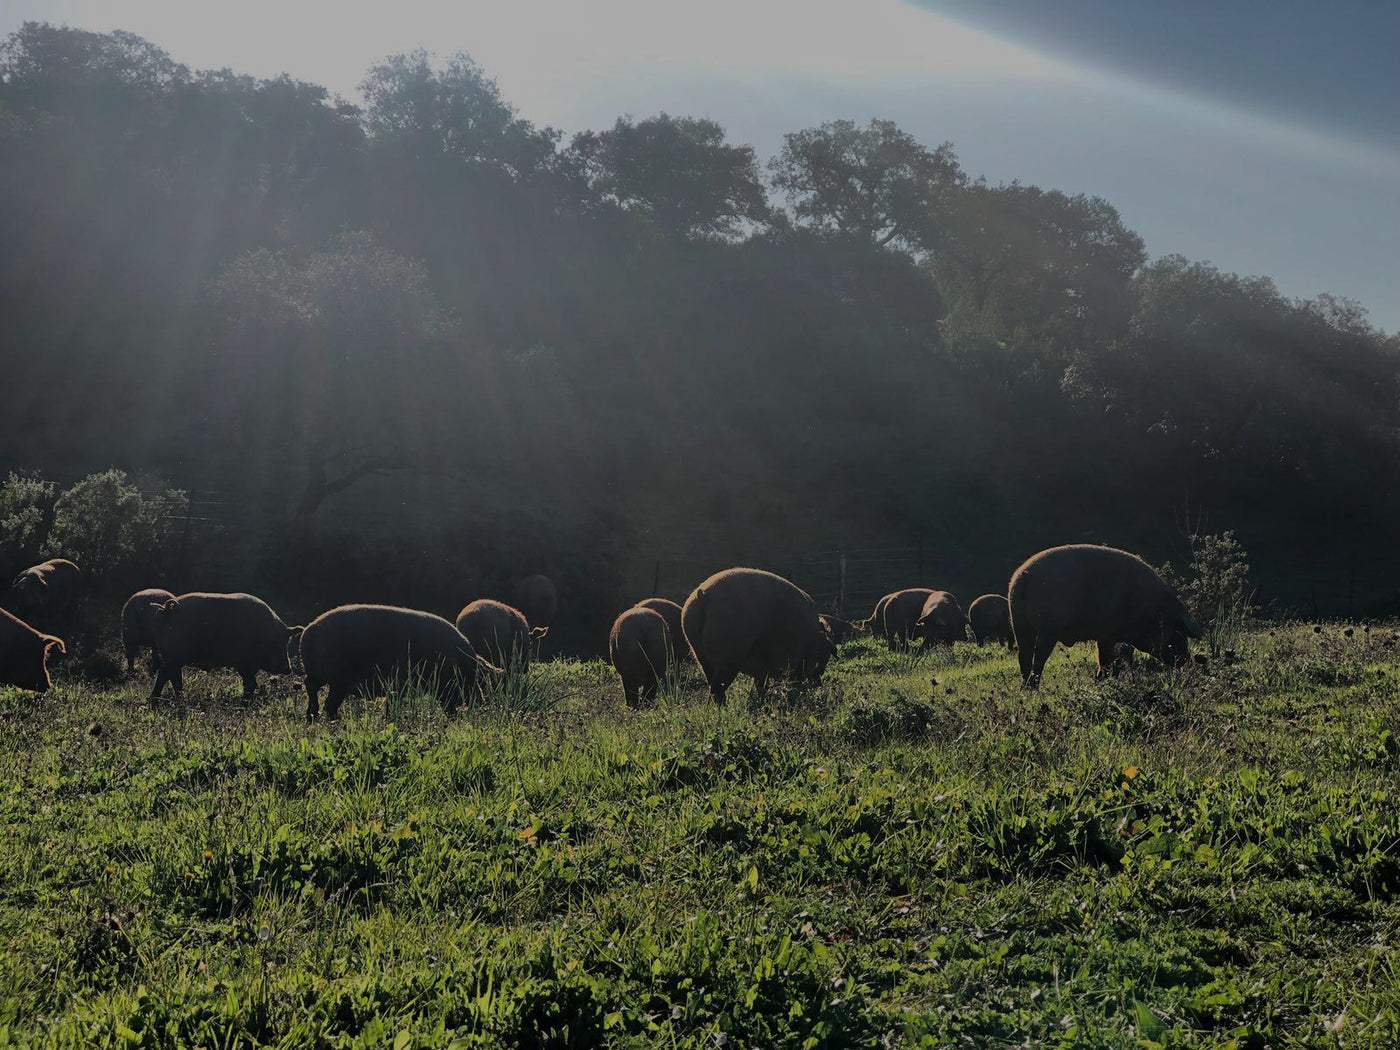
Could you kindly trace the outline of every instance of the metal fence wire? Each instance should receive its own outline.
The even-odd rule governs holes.
[[[808,592],[822,609],[853,619],[865,618],[882,595],[904,587],[923,586],[950,590],[966,603],[983,593],[1002,593],[1020,558],[989,559],[987,551],[955,548],[932,543],[758,552],[746,557],[743,533],[671,536],[665,547],[644,542],[622,552],[617,600],[629,602],[651,594],[683,602],[696,585],[713,573],[737,565],[749,565],[781,574]],[[1359,550],[1252,559],[1256,602],[1266,614],[1314,617],[1362,617],[1400,614],[1400,555]],[[203,489],[191,492],[188,510],[170,517],[177,577],[232,585],[255,564],[273,537],[268,521],[285,520],[286,508],[232,494]],[[382,532],[393,532],[397,507],[379,506],[373,523]]]

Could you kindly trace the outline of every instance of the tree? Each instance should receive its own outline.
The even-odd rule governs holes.
[[[261,469],[265,484],[279,486],[293,504],[295,517],[309,518],[329,497],[366,478],[387,472],[450,468],[466,449],[477,447],[483,411],[471,402],[479,395],[478,356],[464,348],[456,320],[441,307],[424,266],[381,246],[366,232],[345,233],[322,251],[258,250],[237,258],[211,287],[210,311],[214,320],[209,356],[195,365],[186,378],[191,426],[201,433],[220,435],[214,446],[235,446],[246,471]],[[226,462],[220,470],[240,469]]]
[[[190,71],[158,47],[130,32],[120,31],[104,34],[30,21],[25,23],[0,46],[0,101],[27,120],[45,111],[84,108],[97,120],[110,119],[115,111],[155,100],[190,81]]]
[[[332,451],[314,448],[308,457],[308,481],[294,512],[297,519],[313,515],[328,498],[346,490],[364,478],[397,469],[402,466],[390,457],[370,454],[343,468],[334,479],[329,478],[327,468],[334,461],[344,462],[360,453],[362,449],[344,449]]]
[[[549,128],[539,129],[517,115],[515,109],[502,98],[496,83],[463,51],[452,56],[441,70],[435,69],[426,50],[393,56],[373,67],[360,87],[367,101],[365,123],[374,144],[396,148],[419,160],[442,155],[471,165],[493,169],[519,180],[546,172],[554,160],[559,133]]]
[[[1271,279],[1225,273],[1210,265],[1170,255],[1143,268],[1133,281],[1135,310],[1122,340],[1080,355],[1066,375],[1066,390],[1124,428],[1124,436],[1139,446],[1142,464],[1151,460],[1226,494],[1267,488],[1275,505],[1288,504],[1294,513],[1342,514],[1380,505],[1384,488],[1375,483],[1400,463],[1393,435],[1400,426],[1400,381],[1393,342],[1335,303],[1297,303],[1281,295]]]
[[[744,223],[760,223],[767,217],[768,207],[753,147],[727,145],[723,128],[714,120],[671,116],[664,114],[635,123],[629,118],[619,118],[610,131],[581,133],[575,137],[569,150],[583,167],[595,195],[645,217],[658,228],[672,236],[732,236],[739,232]]]
[[[450,346],[456,323],[441,307],[423,266],[379,245],[368,233],[345,233],[321,252],[256,250],[236,259],[210,288],[217,331],[210,371],[196,379],[196,388],[208,398],[207,419],[222,432],[254,432],[269,440],[300,441],[322,454],[360,446],[367,422],[378,420],[376,440],[396,445],[395,434],[420,429],[416,415],[429,413],[432,403],[445,407],[453,395]],[[269,399],[269,390],[281,392],[285,400]]]
[[[1057,377],[1074,352],[1107,344],[1123,336],[1133,307],[1132,277],[1147,259],[1142,238],[1124,225],[1116,209],[1103,198],[1064,194],[1018,183],[993,187],[980,181],[960,188],[949,197],[940,236],[926,261],[951,309],[943,327],[946,340],[955,351],[1001,344],[1024,359],[1022,368],[1037,360],[1049,360],[1051,376]]]
[[[781,153],[768,164],[775,185],[786,194],[798,218],[818,227],[910,250],[926,249],[933,244],[949,192],[965,180],[949,142],[930,151],[891,121],[873,120],[863,129],[850,120],[838,120],[786,135]]]

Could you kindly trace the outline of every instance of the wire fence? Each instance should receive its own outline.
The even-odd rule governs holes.
[[[983,550],[916,544],[882,547],[835,548],[803,553],[790,552],[740,559],[724,556],[698,557],[693,551],[639,552],[624,585],[630,594],[662,596],[682,603],[696,585],[715,572],[741,563],[785,576],[808,592],[823,609],[854,620],[867,617],[880,597],[908,586],[950,590],[966,604],[983,593],[1003,593],[1020,557],[1005,562]],[[1314,557],[1301,554],[1287,560],[1275,557],[1256,561],[1251,574],[1251,599],[1263,615],[1274,617],[1350,618],[1400,616],[1400,557],[1377,551],[1342,551]]]
[[[750,559],[745,563],[777,573],[806,590],[822,608],[847,617],[862,618],[881,596],[893,590],[911,586],[952,586],[954,578],[965,574],[949,571],[957,556],[946,550],[935,553],[919,545],[872,548],[830,549],[804,553],[783,553]],[[634,580],[634,588],[682,602],[696,585],[715,572],[731,567],[736,561],[722,556],[696,557],[694,553],[670,551],[654,555],[650,580]]]
[[[720,527],[690,529],[686,534],[650,535],[643,529],[639,538],[620,549],[616,600],[628,602],[653,594],[682,602],[699,582],[720,569],[746,564],[776,572],[807,590],[822,608],[855,620],[867,616],[880,596],[903,587],[924,586],[950,590],[966,603],[982,593],[1003,592],[1011,572],[1029,550],[1005,555],[979,546],[916,542],[886,545],[817,546],[813,549],[770,549],[757,531]],[[287,491],[271,485],[242,491],[187,487],[188,507],[169,517],[171,541],[168,577],[171,586],[240,588],[286,529],[292,507]],[[1321,551],[1272,552],[1253,556],[1254,601],[1268,614],[1324,618],[1400,615],[1400,552],[1374,547]],[[416,512],[410,497],[354,501],[353,511],[337,514],[367,534],[401,537],[431,531],[431,516]],[[514,508],[521,514],[547,514],[556,509],[543,499],[537,506]],[[553,555],[567,567],[571,553],[565,549]],[[54,477],[63,487],[80,478]]]

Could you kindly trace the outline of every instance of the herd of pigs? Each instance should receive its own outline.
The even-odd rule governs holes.
[[[1046,549],[1026,560],[1010,578],[1006,594],[983,594],[965,612],[952,593],[911,587],[883,596],[868,619],[854,623],[821,613],[808,593],[776,574],[753,568],[733,568],[714,574],[696,587],[683,605],[653,597],[621,613],[612,625],[608,651],[630,708],[653,700],[665,676],[674,674],[681,659],[693,656],[718,704],[739,674],[749,675],[760,694],[771,680],[816,682],[841,643],[862,630],[883,637],[891,650],[963,640],[970,629],[977,643],[1000,642],[1017,649],[1023,683],[1034,689],[1056,643],[1097,642],[1100,673],[1108,672],[1136,648],[1172,665],[1189,659],[1188,641],[1203,631],[1156,570],[1131,552],[1082,543]],[[143,647],[151,649],[155,699],[168,682],[179,697],[185,668],[237,671],[247,700],[254,696],[258,672],[290,674],[292,646],[298,645],[311,721],[318,718],[320,689],[327,688],[325,715],[333,721],[346,697],[416,673],[449,713],[478,688],[478,674],[511,675],[526,672],[533,642],[546,632],[558,600],[546,577],[528,577],[512,598],[534,615],[535,624],[517,606],[489,599],[472,601],[452,621],[425,611],[359,603],[332,608],[304,626],[287,626],[267,603],[250,594],[142,590],[131,596],[121,612],[121,635],[130,674]],[[69,629],[84,581],[80,568],[67,559],[52,559],[21,572],[12,585],[12,602],[26,619],[0,609],[0,683],[42,693],[50,687],[47,654],[66,645],[55,632]]]

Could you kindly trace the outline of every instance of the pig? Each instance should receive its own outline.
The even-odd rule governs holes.
[[[652,597],[636,602],[635,608],[648,609],[659,614],[667,624],[671,658],[675,667],[693,657],[685,637],[682,621],[682,606],[668,599],[657,597]]]
[[[1124,643],[1175,666],[1189,661],[1188,640],[1202,636],[1202,629],[1167,583],[1144,560],[1126,551],[1103,546],[1078,544],[1045,549],[1025,561],[1011,577],[1008,592],[1011,619],[1024,685],[1034,688],[1056,643],[1097,642],[1100,676],[1117,664],[1116,646]]]
[[[256,695],[258,670],[274,674],[290,674],[289,645],[304,628],[287,626],[265,601],[246,593],[189,592],[164,603],[155,613],[156,650],[159,662],[150,698],[157,699],[169,681],[177,698],[182,695],[184,667],[188,666],[206,670],[233,669],[241,676],[245,703]]]
[[[152,650],[152,670],[158,665],[159,658],[156,650],[155,627],[158,609],[166,603],[177,598],[171,591],[157,588],[152,588],[139,591],[132,595],[123,606],[120,617],[121,635],[129,674],[134,671],[136,657],[144,645]]]
[[[834,644],[839,645],[852,639],[857,633],[856,624],[831,614],[820,614],[819,618],[824,628]]]
[[[517,669],[523,673],[528,670],[532,640],[542,639],[548,630],[547,626],[532,629],[522,611],[503,603],[488,599],[480,599],[470,603],[461,610],[455,620],[456,629],[469,641],[477,654],[508,670]]]
[[[950,648],[955,641],[965,639],[967,635],[967,619],[955,596],[946,591],[934,590],[925,601],[914,627],[926,645],[947,644]]]
[[[691,657],[689,646],[685,639],[682,623],[682,607],[675,602],[659,597],[651,597],[638,602],[635,607],[649,609],[659,614],[666,621],[673,662],[678,665]]]
[[[448,620],[427,612],[391,606],[358,604],[339,606],[321,614],[306,627],[300,642],[308,702],[307,719],[314,722],[319,714],[319,690],[327,685],[326,719],[336,721],[342,701],[355,690],[377,686],[413,671],[432,681],[438,701],[450,715],[457,709],[461,699],[475,688],[479,668],[500,674],[502,670],[479,657],[468,639]]]
[[[39,631],[7,611],[0,609],[0,683],[43,694],[52,686],[46,663],[49,650],[56,648],[60,655],[66,651],[64,642],[59,638]]]
[[[558,606],[557,590],[554,583],[548,576],[537,574],[519,579],[511,589],[511,604],[523,613],[531,627],[549,627],[553,622]]]
[[[652,609],[638,605],[621,613],[614,622],[609,636],[609,658],[621,679],[627,706],[634,709],[639,706],[639,699],[653,703],[662,679],[675,665],[670,632],[664,617]]]
[[[787,580],[772,573],[752,568],[732,568],[712,575],[692,592],[682,609],[683,630],[717,704],[724,704],[728,687],[741,672],[752,676],[757,693],[763,693],[771,676],[818,681],[836,648],[822,628],[812,597]]]
[[[856,623],[857,629],[868,633],[872,636],[884,637],[884,612],[894,591],[881,597],[877,602],[870,616]]]
[[[11,586],[16,595],[18,609],[45,630],[71,630],[74,613],[83,588],[83,574],[75,562],[62,558],[53,558],[26,569],[18,574]]]
[[[973,636],[978,645],[984,645],[990,642],[1002,642],[1010,649],[1015,649],[1015,641],[1011,626],[1009,604],[1005,596],[997,594],[985,594],[974,600],[968,610],[968,618]]]
[[[877,606],[880,625],[874,629],[881,631],[891,651],[908,649],[911,641],[921,640],[923,636],[918,623],[925,603],[934,592],[928,588],[906,588],[888,595],[881,600],[881,607]]]

